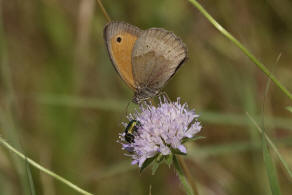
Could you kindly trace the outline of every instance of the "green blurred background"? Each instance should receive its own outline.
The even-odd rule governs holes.
[[[125,114],[126,107],[132,96],[132,92],[121,80],[112,66],[106,51],[102,33],[106,21],[95,0],[1,0],[0,31],[0,136],[34,160],[94,194],[123,194],[128,195],[149,194],[151,188],[151,194],[185,194],[173,169],[161,165],[154,177],[148,169],[141,174],[136,166],[130,165],[130,159],[124,156],[120,143],[116,143],[119,132],[123,131],[121,121],[126,121]],[[247,195],[271,194],[263,161],[261,147],[261,138],[244,113],[249,112],[259,123],[264,125],[268,135],[272,137],[290,167],[292,166],[292,114],[284,108],[292,103],[273,83],[266,97],[267,77],[233,44],[224,37],[187,1],[179,0],[126,0],[122,1],[108,0],[103,4],[113,20],[125,21],[144,29],[151,27],[161,27],[172,31],[184,40],[189,50],[189,59],[164,89],[174,101],[179,96],[199,113],[203,126],[201,133],[206,139],[188,145],[187,163],[198,185],[200,194],[217,195],[230,194]],[[285,86],[292,90],[292,2],[288,0],[245,0],[233,0],[217,1],[206,0],[200,1],[210,13],[268,67]],[[25,162],[0,146],[0,194],[7,195],[29,194],[60,195],[79,194],[61,183],[33,168],[29,169]],[[280,164],[276,163],[282,194],[292,195],[292,182]],[[129,110],[133,110],[136,106],[131,104]],[[274,161],[279,162],[275,156]]]

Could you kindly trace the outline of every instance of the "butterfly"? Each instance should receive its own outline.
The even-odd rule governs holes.
[[[114,21],[107,24],[104,29],[104,37],[108,53],[115,69],[125,83],[134,90],[134,96],[132,100],[133,102],[138,104],[145,100],[151,98],[160,94],[167,81],[172,77],[185,61],[187,57],[187,48],[180,38],[173,33],[162,28],[150,28],[146,30],[142,30],[137,27],[127,23]]]

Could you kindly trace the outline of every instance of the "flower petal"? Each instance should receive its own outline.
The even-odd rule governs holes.
[[[171,154],[171,148],[178,150],[183,153],[188,153],[182,142],[184,138],[191,138],[203,128],[197,118],[199,117],[194,110],[189,110],[187,103],[181,104],[178,97],[176,102],[168,102],[165,97],[160,99],[160,103],[158,107],[147,104],[140,106],[140,110],[128,115],[127,117],[129,121],[136,120],[140,123],[139,127],[136,127],[136,131],[133,133],[135,142],[131,143],[126,142],[125,137],[125,133],[120,133],[120,143],[123,143],[122,148],[130,153],[130,155],[133,159],[132,164],[137,164],[140,168],[146,160],[158,154],[167,155]]]

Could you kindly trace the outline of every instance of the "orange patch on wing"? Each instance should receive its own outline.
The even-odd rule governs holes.
[[[112,56],[118,70],[122,78],[130,87],[134,89],[136,88],[133,76],[132,69],[132,65],[131,61],[132,51],[135,43],[138,37],[128,33],[123,33],[115,36],[111,39],[111,42]],[[117,41],[118,38],[122,38],[120,42]]]

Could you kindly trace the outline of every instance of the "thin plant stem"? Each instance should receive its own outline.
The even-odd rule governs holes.
[[[17,150],[2,138],[0,136],[0,144],[1,144],[10,151],[14,153],[21,158],[34,167],[58,180],[71,188],[76,191],[84,195],[94,195],[82,189],[71,182],[62,177],[47,169],[40,165],[34,161],[27,157],[23,154]]]
[[[186,194],[191,195],[196,195],[198,194],[194,194],[194,192],[187,179],[184,174],[184,171],[183,171],[181,166],[175,155],[173,155],[173,164],[176,170],[176,172],[178,175],[178,177],[186,192]]]
[[[182,156],[178,156],[178,160],[180,163],[183,170],[186,175],[187,179],[189,182],[193,190],[194,194],[195,195],[199,195],[198,191],[194,178],[193,178],[189,169],[184,160]]]
[[[101,1],[102,0],[97,0],[97,2],[99,6],[100,7],[103,14],[109,23],[110,21],[111,23],[111,19],[103,5]]]
[[[279,87],[282,92],[291,100],[292,100],[292,95],[284,85],[282,85],[280,81],[267,69],[265,65],[258,60],[255,56],[234,37],[216,21],[202,6],[197,0],[187,0],[196,7],[209,21],[212,25],[228,39],[236,45],[242,52],[246,54],[251,61],[273,81],[277,87]]]

